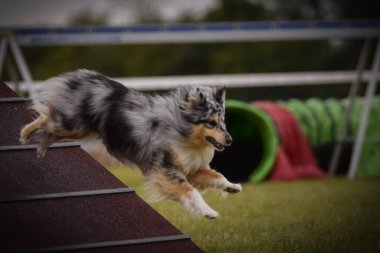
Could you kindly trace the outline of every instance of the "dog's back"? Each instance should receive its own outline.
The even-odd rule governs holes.
[[[99,124],[107,115],[109,108],[115,103],[120,103],[127,93],[131,92],[129,89],[114,81],[96,72],[85,70],[79,70],[74,72],[70,72],[54,78],[47,80],[45,84],[36,89],[32,94],[33,104],[33,108],[41,114],[50,115],[56,124],[56,127],[63,130],[79,132],[78,134],[91,130],[98,131]]]
[[[48,145],[59,139],[72,138],[98,137],[102,140],[108,151],[122,162],[131,161],[137,164],[144,173],[158,161],[164,159],[162,150],[166,150],[170,141],[187,131],[188,125],[180,122],[181,118],[178,114],[178,102],[173,94],[166,96],[148,96],[130,89],[115,81],[94,71],[79,70],[74,72],[70,72],[48,80],[32,94],[33,102],[33,107],[42,116],[34,123],[29,124],[22,133],[21,141],[25,144],[36,129],[41,128],[47,133],[42,137],[47,140],[40,145],[39,156],[43,156]]]

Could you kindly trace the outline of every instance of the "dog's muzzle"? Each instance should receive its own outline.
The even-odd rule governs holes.
[[[230,134],[226,132],[225,135],[225,146],[230,146],[232,144],[233,140]]]
[[[207,141],[208,141],[214,146],[216,150],[221,151],[223,151],[225,147],[230,146],[232,143],[232,137],[227,133],[225,133],[225,139],[223,144],[221,143],[220,143],[212,137],[210,136],[206,136]]]

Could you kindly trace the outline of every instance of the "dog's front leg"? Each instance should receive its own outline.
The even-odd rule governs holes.
[[[210,219],[218,218],[218,213],[208,206],[197,189],[196,189],[187,181],[185,176],[180,172],[174,169],[161,169],[153,172],[149,175],[149,184],[152,188],[154,194],[158,194],[157,198],[179,201],[184,208],[190,213],[197,216],[203,216]]]
[[[188,177],[189,182],[194,186],[199,189],[203,189],[212,188],[225,191],[225,192],[232,193],[237,193],[242,191],[242,187],[241,184],[235,184],[230,182],[220,173],[210,168],[206,168],[204,169],[200,169],[198,170],[193,174],[189,176]]]

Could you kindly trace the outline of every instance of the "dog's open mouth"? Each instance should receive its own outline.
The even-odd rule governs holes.
[[[216,150],[220,151],[224,150],[224,145],[216,141],[213,137],[209,136],[206,136],[206,140],[210,142],[216,149]]]

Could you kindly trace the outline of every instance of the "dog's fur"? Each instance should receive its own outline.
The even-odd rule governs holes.
[[[224,111],[225,89],[197,86],[181,87],[166,95],[146,95],[125,87],[103,75],[96,72],[85,70],[78,70],[48,80],[45,84],[32,93],[33,107],[40,115],[37,119],[23,128],[20,134],[20,142],[26,145],[37,130],[41,133],[41,139],[37,149],[37,154],[40,158],[45,155],[46,150],[53,142],[63,139],[100,138],[110,154],[123,163],[130,161],[136,164],[147,178],[156,195],[163,199],[179,201],[187,211],[195,215],[200,215],[209,218],[216,218],[219,214],[209,207],[202,198],[198,190],[212,188],[231,193],[236,193],[242,191],[241,185],[230,183],[223,175],[208,167],[216,150],[222,151],[225,146],[231,145],[232,139],[226,130],[224,120]]]

